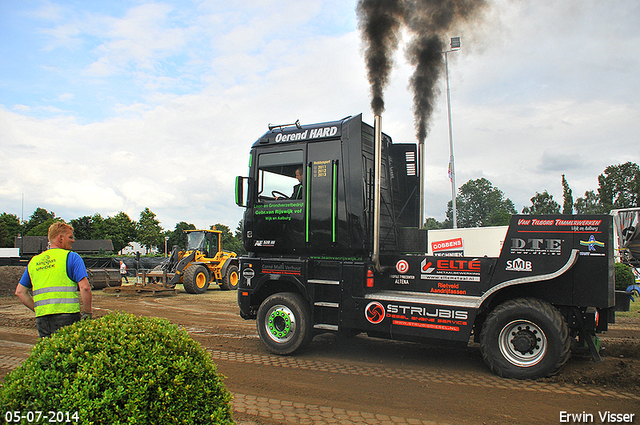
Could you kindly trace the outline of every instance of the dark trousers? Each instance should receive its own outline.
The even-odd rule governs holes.
[[[81,314],[79,313],[67,313],[53,314],[36,317],[36,324],[39,335],[42,338],[48,337],[64,326],[70,325],[81,320]]]

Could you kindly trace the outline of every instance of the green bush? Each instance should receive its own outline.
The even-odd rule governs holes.
[[[2,412],[16,411],[77,412],[78,424],[233,424],[230,405],[231,396],[208,353],[183,330],[163,319],[142,317],[121,313],[113,313],[96,320],[85,320],[64,328],[49,338],[41,339],[21,366],[7,375],[0,391],[0,407]]]
[[[615,279],[615,289],[620,291],[624,291],[628,287],[635,284],[635,279],[631,267],[625,264],[621,263],[614,263]]]

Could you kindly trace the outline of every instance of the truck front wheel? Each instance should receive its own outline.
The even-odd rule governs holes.
[[[521,298],[507,301],[495,308],[488,316],[483,325],[480,337],[480,348],[485,362],[493,372],[502,377],[520,379],[535,379],[556,374],[569,358],[571,341],[567,324],[559,311],[547,302],[532,298]]]
[[[259,307],[257,317],[257,324],[258,332],[262,341],[270,352],[281,355],[287,355],[307,345],[312,340],[311,316],[309,307],[302,297],[296,293],[277,293],[267,298]]]

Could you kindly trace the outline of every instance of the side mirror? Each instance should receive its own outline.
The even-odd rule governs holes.
[[[248,189],[248,183],[249,179],[248,177],[237,176],[235,182],[235,202],[238,206],[243,207],[247,207],[247,204],[245,196],[245,185]]]

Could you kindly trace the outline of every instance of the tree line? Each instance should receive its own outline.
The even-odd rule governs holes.
[[[167,238],[167,250],[170,251],[175,244],[182,250],[186,245],[186,237],[183,230],[195,230],[197,226],[184,222],[177,223],[174,230],[164,230],[157,219],[155,214],[147,207],[140,214],[138,221],[134,221],[125,212],[120,212],[113,216],[103,217],[98,213],[91,216],[85,216],[70,220],[69,224],[74,227],[74,236],[76,240],[94,240],[107,239],[112,241],[115,253],[119,252],[133,242],[137,242],[144,247],[147,254],[155,248],[164,253],[165,238]],[[3,212],[0,216],[0,247],[14,247],[14,240],[18,235],[31,236],[47,236],[49,226],[55,222],[64,220],[46,209],[38,207],[27,221],[22,222],[16,215]],[[222,245],[225,250],[235,252],[240,255],[244,252],[239,236],[239,227],[234,235],[228,226],[218,223],[208,227],[222,232]]]
[[[584,196],[574,200],[571,189],[564,174],[562,175],[563,197],[562,205],[555,201],[546,189],[541,193],[537,192],[531,199],[531,206],[523,207],[522,214],[607,214],[611,209],[637,207],[640,199],[640,168],[636,163],[629,162],[622,164],[609,166],[598,177],[598,189],[585,192]],[[154,248],[163,251],[166,236],[168,251],[175,245],[183,249],[186,242],[184,230],[196,229],[195,225],[184,222],[177,223],[173,231],[163,229],[155,214],[148,207],[140,213],[139,221],[134,221],[124,212],[104,218],[99,213],[70,220],[69,224],[73,225],[75,238],[85,240],[110,239],[117,253],[134,241],[140,243],[148,252]],[[508,225],[513,214],[517,214],[514,203],[487,179],[470,180],[459,188],[456,199],[457,225],[462,228]],[[0,213],[0,247],[13,247],[15,237],[19,235],[32,236],[46,236],[48,228],[54,221],[63,221],[53,213],[38,207],[27,221],[23,222],[14,214]],[[241,240],[241,224],[237,227],[234,234],[228,226],[218,223],[210,227],[222,231],[223,248],[241,255],[245,253]],[[428,229],[452,228],[452,202],[448,201],[445,221],[439,222],[431,217],[426,220],[424,227]]]
[[[552,195],[545,189],[542,193],[538,192],[530,199],[531,205],[523,208],[522,214],[607,214],[613,209],[638,207],[640,198],[640,168],[636,163],[628,162],[623,164],[608,166],[598,177],[598,189],[586,191],[583,196],[574,201],[572,191],[564,174],[562,176],[563,198],[562,205],[554,200]],[[461,228],[508,225],[512,215],[517,214],[514,203],[487,179],[481,178],[474,180],[470,180],[459,188],[456,203],[457,225]],[[427,219],[424,226],[428,229],[436,229],[453,228],[452,202],[449,200],[445,221],[439,222],[432,217]]]

